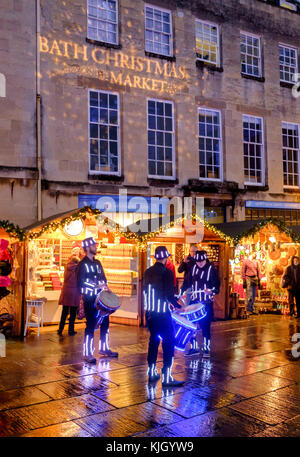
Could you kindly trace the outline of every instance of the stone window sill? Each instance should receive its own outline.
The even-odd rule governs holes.
[[[295,82],[288,82],[280,81],[280,85],[281,87],[290,88],[290,89],[294,87],[293,86],[297,83]]]
[[[220,67],[216,65],[200,60],[197,59],[196,62],[196,66],[201,69],[206,68],[210,70],[218,72],[222,72],[224,71],[223,67]]]
[[[94,40],[87,38],[86,37],[86,42],[94,45],[108,48],[117,49],[121,49],[122,47],[122,45],[120,44],[114,44],[100,41]]]
[[[265,78],[264,77],[260,77],[252,75],[248,75],[243,73],[241,73],[242,78],[253,80],[260,82],[265,82]]]
[[[147,181],[150,186],[157,187],[165,187],[165,188],[169,187],[173,187],[179,183],[178,179],[169,179],[171,180],[166,179],[152,178],[147,178]]]
[[[91,181],[104,181],[123,182],[124,180],[124,176],[111,175],[105,174],[88,174],[88,180]]]
[[[147,57],[156,58],[167,60],[173,62],[177,61],[175,56],[168,56],[159,54],[146,51],[145,50],[145,54]]]

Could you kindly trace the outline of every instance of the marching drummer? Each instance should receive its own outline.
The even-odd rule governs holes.
[[[110,290],[107,285],[107,280],[100,261],[95,259],[98,243],[91,237],[84,239],[82,245],[85,252],[85,256],[79,263],[77,272],[78,285],[83,298],[84,307],[86,319],[86,323],[85,336],[83,349],[84,361],[91,363],[96,363],[96,358],[93,357],[94,347],[94,331],[96,323],[97,311],[95,307],[95,300],[100,290]],[[110,357],[118,357],[118,352],[112,352],[109,348],[109,317],[105,315],[100,326],[99,354]]]
[[[201,251],[197,251],[194,258],[196,263],[190,271],[187,286],[191,288],[191,300],[190,305],[202,302],[205,306],[206,316],[199,321],[200,328],[202,329],[203,341],[203,357],[210,357],[210,350],[211,336],[210,329],[213,318],[213,296],[219,293],[220,283],[217,271],[212,263],[208,261],[207,255],[206,251]],[[194,335],[190,340],[191,347],[190,348],[186,355],[190,355],[199,353],[199,348],[197,340]]]
[[[147,325],[150,332],[148,351],[148,379],[150,383],[158,381],[161,378],[156,369],[156,365],[158,349],[161,337],[162,341],[163,355],[162,382],[162,386],[181,386],[184,382],[173,378],[171,373],[174,355],[174,348],[175,340],[173,324],[170,307],[179,308],[185,304],[180,300],[178,302],[174,295],[174,280],[172,272],[166,268],[166,262],[170,254],[165,246],[160,246],[155,249],[155,255],[156,263],[145,271],[143,281],[144,309],[145,307]]]

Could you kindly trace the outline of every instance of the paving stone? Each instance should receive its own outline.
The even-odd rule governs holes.
[[[50,397],[37,388],[35,387],[28,387],[19,389],[0,392],[0,411],[17,408],[18,407],[27,406],[35,404],[49,401]]]
[[[90,374],[102,373],[102,372],[115,370],[118,369],[125,368],[125,366],[117,362],[109,360],[104,360],[100,359],[102,360],[97,360],[97,364],[80,363],[65,365],[58,368],[58,371],[66,377],[71,377],[69,378],[80,376],[84,376]]]
[[[105,393],[110,389],[117,386],[115,384],[111,383],[100,378],[96,375],[90,375],[77,378],[73,378],[66,381],[62,381],[58,382],[42,384],[37,386],[39,389],[50,397],[55,400],[82,395],[89,392],[96,390]]]
[[[143,425],[147,428],[157,427],[174,423],[182,420],[182,416],[179,415],[167,409],[161,407],[151,402],[147,402],[141,404],[129,407],[123,408],[120,410],[122,413],[122,417],[127,418],[132,421],[136,422]]]
[[[253,436],[258,437],[300,437],[300,414],[292,419],[273,427],[269,427],[255,435]]]
[[[187,418],[203,414],[209,411],[221,408],[240,401],[244,398],[243,397],[227,392],[219,390],[211,386],[209,387],[199,388],[163,398],[154,400],[154,403],[175,412],[175,413]]]
[[[73,422],[71,421],[56,425],[33,430],[27,433],[19,435],[21,437],[91,437],[92,435]]]
[[[224,408],[219,410],[204,414],[182,421],[174,423],[171,427],[167,426],[141,433],[137,436],[146,437],[161,436],[172,437],[170,436],[185,437],[237,437],[252,436],[261,432],[266,428],[265,424],[248,416],[232,411],[227,408]]]
[[[292,363],[294,364],[290,364],[279,367],[272,369],[267,370],[264,372],[274,376],[291,380],[298,382],[300,382],[300,364],[297,362]]]
[[[89,416],[79,420],[75,420],[76,424],[85,429],[95,437],[123,437],[135,434],[146,430],[146,426],[131,420],[122,414],[122,410],[116,410],[110,412]]]
[[[88,415],[110,410],[114,408],[101,400],[89,395],[83,395],[83,396],[50,402],[22,408],[14,409],[0,413],[0,436],[6,436],[23,433],[27,431],[52,425],[57,424]]]
[[[275,425],[288,419],[290,419],[300,414],[300,404],[298,405],[288,402],[286,398],[281,398],[277,396],[273,395],[266,394],[266,395],[256,397],[248,400],[242,401],[237,404],[231,405],[230,408],[258,419],[270,425]]]
[[[27,372],[25,367],[21,375],[20,372],[16,377],[16,374],[12,373],[2,376],[0,376],[0,391],[7,390],[29,386],[33,386],[39,384],[53,381],[57,381],[66,379],[66,377],[55,368],[51,369],[43,368],[39,370],[32,372]]]
[[[230,392],[235,393],[244,397],[248,398],[263,394],[289,385],[293,384],[293,381],[288,380],[281,378],[276,378],[262,372],[256,373],[234,379],[220,383],[219,386],[221,386],[223,390]]]

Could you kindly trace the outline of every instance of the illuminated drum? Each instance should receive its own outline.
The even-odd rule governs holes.
[[[186,318],[188,321],[193,322],[197,322],[206,316],[207,312],[206,314],[205,306],[204,304],[199,302],[188,306],[185,308],[184,312],[181,312],[180,315]]]
[[[184,351],[186,345],[190,338],[197,329],[197,326],[193,323],[189,321],[184,317],[178,314],[174,313],[172,315],[175,337],[175,348],[181,351]]]
[[[95,307],[97,311],[96,322],[95,330],[96,329],[97,329],[101,323],[104,317],[113,313],[120,307],[120,302],[118,296],[112,292],[109,292],[105,290],[102,290],[97,296],[95,302]]]

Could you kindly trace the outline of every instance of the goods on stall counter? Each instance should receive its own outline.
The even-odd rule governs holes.
[[[11,254],[8,248],[9,243],[6,239],[1,239],[0,242],[0,300],[5,297],[11,292],[5,288],[11,285],[11,280],[8,276],[12,271],[12,259]]]
[[[293,247],[289,247],[288,250],[288,255],[291,257],[297,255],[297,251],[295,247],[291,246]]]
[[[175,264],[180,265],[184,258],[184,249],[183,244],[176,243],[175,250]]]

